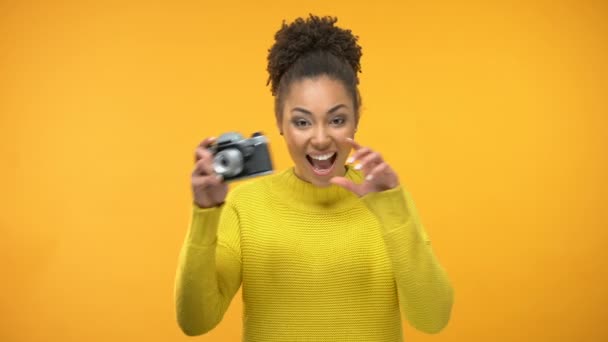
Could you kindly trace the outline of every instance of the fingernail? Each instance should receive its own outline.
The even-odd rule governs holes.
[[[354,162],[354,157],[349,157],[346,162],[347,163],[349,164]]]
[[[223,176],[221,174],[217,174],[216,177],[218,180],[223,180]]]
[[[373,179],[373,175],[367,175],[365,179],[367,181],[369,181]]]
[[[362,165],[360,164],[356,164],[358,165],[355,165],[354,169],[356,170],[360,170],[362,167]]]

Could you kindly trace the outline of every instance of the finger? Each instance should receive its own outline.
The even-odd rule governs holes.
[[[208,147],[212,145],[217,139],[218,138],[213,137],[209,137],[204,139],[204,140],[200,142],[195,151],[195,161],[198,161],[201,157],[202,151],[207,151]]]
[[[213,169],[212,157],[208,156],[209,157],[203,156],[203,158],[202,158],[195,163],[195,166],[193,171],[193,175],[214,175],[215,173]]]
[[[348,158],[347,163],[352,163],[364,157],[368,154],[372,152],[371,148],[363,147],[358,150],[352,155]]]
[[[207,148],[201,147],[199,146],[195,151],[195,162],[205,158],[210,158],[212,157],[212,153]]]
[[[351,138],[346,138],[345,140],[351,147],[351,148],[355,150],[355,154],[362,146],[360,145]],[[348,158],[347,163],[351,163],[355,160],[353,157],[349,157],[351,158]]]
[[[192,185],[196,187],[201,187],[206,188],[219,185],[223,182],[223,177],[220,175],[205,175],[203,176],[193,176],[192,179]]]
[[[198,146],[199,147],[207,148],[208,147],[218,139],[215,137],[208,137],[204,139]]]
[[[344,177],[334,177],[330,179],[330,183],[340,186],[356,194],[359,194],[358,188],[359,190],[360,185],[356,184],[350,180]]]
[[[377,178],[383,174],[388,168],[388,164],[383,162],[382,163],[376,166],[368,173],[367,174],[365,178],[366,181],[370,181],[375,178]]]
[[[360,159],[359,164],[364,173],[367,174],[375,167],[378,165],[383,163],[382,156],[377,152],[371,152],[364,157]]]
[[[362,146],[351,138],[346,138],[346,141],[356,150],[360,149]]]

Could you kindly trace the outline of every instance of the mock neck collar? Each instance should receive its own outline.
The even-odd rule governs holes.
[[[283,203],[299,211],[324,213],[345,211],[351,208],[359,202],[358,196],[348,190],[333,184],[327,187],[319,187],[301,179],[295,174],[294,167],[291,167],[274,176],[272,182],[273,191]],[[351,167],[347,166],[345,177],[350,180],[356,183],[361,183],[363,179],[362,174]]]

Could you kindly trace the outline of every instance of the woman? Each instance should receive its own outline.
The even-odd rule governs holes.
[[[244,341],[402,341],[401,311],[415,328],[430,333],[440,332],[449,321],[453,298],[453,290],[446,274],[436,259],[410,196],[402,186],[395,172],[379,153],[354,141],[359,118],[360,98],[357,86],[361,49],[351,32],[335,26],[336,18],[311,16],[306,19],[298,19],[278,31],[268,57],[269,82],[274,96],[277,125],[288,147],[294,167],[270,176],[262,177],[240,185],[228,194],[228,187],[212,170],[212,156],[206,149],[214,138],[205,139],[196,150],[196,163],[192,178],[194,203],[191,222],[180,256],[176,282],[176,306],[179,325],[187,335],[199,335],[211,330],[220,322],[231,300],[241,285],[244,305]],[[346,160],[353,148],[355,153]]]

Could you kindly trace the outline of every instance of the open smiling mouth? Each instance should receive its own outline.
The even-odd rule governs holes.
[[[312,156],[307,154],[306,157],[314,173],[321,176],[329,174],[333,170],[335,162],[337,158],[337,152],[332,152],[322,155],[318,155]]]

